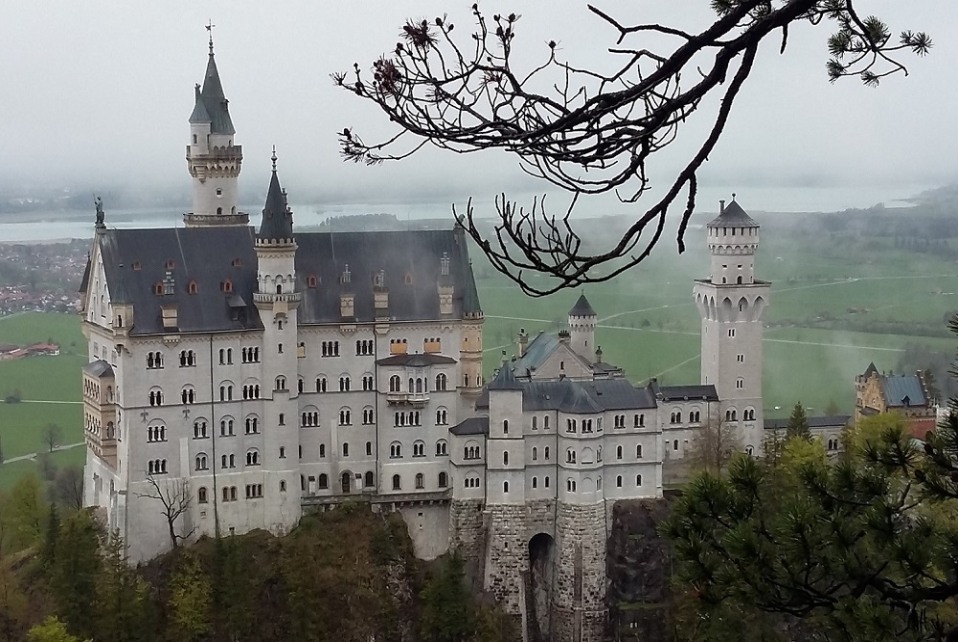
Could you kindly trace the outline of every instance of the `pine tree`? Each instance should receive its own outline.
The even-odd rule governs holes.
[[[51,570],[51,587],[59,615],[64,619],[70,631],[82,636],[91,637],[96,629],[95,597],[96,579],[100,571],[99,541],[96,527],[89,513],[82,511],[69,515],[62,523],[55,547],[55,560]]]
[[[422,610],[420,625],[423,640],[430,642],[457,642],[468,639],[470,634],[475,628],[475,615],[471,606],[471,599],[466,587],[462,557],[454,552],[442,565],[426,585],[421,594]]]
[[[195,554],[185,550],[179,557],[171,579],[168,604],[169,618],[169,633],[177,640],[188,642],[204,640],[213,629],[211,607],[211,588],[209,578]]]
[[[797,437],[807,440],[811,438],[807,417],[801,402],[798,402],[794,407],[790,416],[786,431],[786,439]]]
[[[51,569],[55,561],[56,550],[60,527],[60,521],[57,507],[55,502],[50,502],[48,514],[41,553],[41,560],[47,569]]]
[[[98,621],[96,638],[97,642],[123,642],[146,641],[154,638],[154,628],[151,624],[152,612],[149,587],[128,564],[125,545],[118,532],[114,531],[110,536],[104,551],[102,567],[96,578],[96,608]]]

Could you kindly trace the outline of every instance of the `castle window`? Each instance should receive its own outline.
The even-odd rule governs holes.
[[[637,475],[636,476],[636,486],[639,487],[642,485],[642,476],[643,475],[639,474]]]
[[[616,477],[616,487],[618,488],[622,488],[623,484],[623,477],[620,475]]]
[[[407,285],[411,285],[413,281],[413,278],[411,273],[407,272],[404,276],[404,283]]]
[[[252,415],[245,418],[245,433],[249,435],[250,434],[259,434],[258,423],[258,418]]]
[[[285,459],[286,457],[286,448],[281,446],[279,449],[279,458],[281,459]]]
[[[421,457],[425,456],[425,446],[424,442],[420,441],[416,441],[413,445],[413,457]]]
[[[163,395],[162,390],[158,389],[154,389],[149,392],[149,406],[163,406]]]
[[[392,476],[392,490],[401,490],[401,476],[397,474]]]
[[[550,428],[550,422],[549,417],[547,414],[543,419],[543,429],[545,430],[549,430]]]
[[[218,215],[222,215],[223,210],[222,207],[217,207],[216,214]]]
[[[344,442],[342,445],[342,456],[344,457],[348,457],[349,455],[349,446],[348,442]]]
[[[230,436],[234,436],[234,424],[233,419],[222,419],[220,423],[220,435],[223,437]]]
[[[535,476],[533,476],[532,481],[532,488],[535,489],[538,487],[538,478]]]
[[[675,440],[673,440],[673,451],[678,451],[679,447],[679,443],[677,439]]]
[[[389,392],[400,392],[401,384],[401,378],[397,375],[392,375],[389,380]]]
[[[619,444],[616,448],[616,459],[620,461],[623,457],[623,447]]]
[[[503,484],[503,492],[507,494],[508,492],[509,494],[509,483],[508,481],[504,481]]]
[[[504,434],[508,434],[509,428],[509,424],[508,420],[503,420],[503,432]]]
[[[286,492],[287,489],[286,480],[280,480],[279,487],[280,492]]]
[[[319,458],[322,458],[321,459],[326,457],[326,448],[325,444],[321,443],[318,448]]]
[[[324,473],[318,476],[318,480],[317,485],[319,489],[328,489],[328,475]]]
[[[201,453],[196,456],[195,461],[195,470],[199,471],[203,471],[208,469],[208,460],[206,454]]]
[[[340,425],[345,426],[351,425],[351,412],[349,408],[344,408],[340,410],[339,419],[340,417]]]
[[[567,449],[567,463],[572,463],[572,464],[576,463],[576,454],[575,450],[571,449]]]
[[[509,462],[509,455],[508,451],[504,451],[506,452],[503,452],[503,464],[504,466],[508,466]]]
[[[402,457],[402,447],[400,442],[392,442],[390,445],[390,458],[397,459]]]
[[[577,485],[576,480],[574,480],[570,478],[571,479],[567,479],[567,491],[570,492],[576,492],[576,489]]]
[[[281,391],[286,390],[286,378],[283,376],[278,376],[275,380],[275,389]]]
[[[537,416],[533,416],[532,418],[532,422],[531,426],[532,430],[537,430]]]
[[[305,383],[303,378],[299,376],[297,383],[297,387],[298,393],[303,393],[305,388]]]
[[[536,447],[532,447],[532,461],[536,461],[538,458],[538,451]]]
[[[223,191],[222,188],[216,188],[216,194],[218,197],[222,196]]]
[[[643,449],[641,444],[637,444],[636,447],[636,458],[640,460],[643,456]],[[676,447],[675,449],[677,449],[677,440],[674,444]]]
[[[447,442],[444,440],[439,440],[436,444],[436,456],[445,456],[448,454],[447,449]]]
[[[438,408],[436,415],[436,425],[447,425],[447,410],[444,408]]]
[[[231,263],[232,267],[236,268],[241,267],[242,267],[243,264],[241,259],[239,258],[234,258]]]
[[[188,294],[192,295],[197,294],[198,290],[198,286],[196,281],[195,280],[191,280],[188,285]]]
[[[424,475],[421,473],[417,473],[415,476],[415,489],[424,489]]]
[[[339,379],[339,386],[340,392],[348,392],[350,389],[350,380],[349,376],[341,376]]]
[[[547,445],[544,449],[544,458],[547,462],[548,461],[550,457],[550,449]]]
[[[550,486],[550,478],[549,476],[545,476],[544,479],[544,486],[545,488],[549,488]]]
[[[207,424],[205,420],[196,420],[193,425],[194,435],[194,439],[202,439],[208,437]]]
[[[173,270],[175,266],[173,259],[167,259],[166,264],[165,263],[166,270]]]
[[[437,484],[439,488],[446,488],[448,484],[448,480],[447,473],[441,471],[438,475],[438,484]]]
[[[183,404],[193,404],[195,400],[195,393],[194,389],[190,386],[185,386],[181,391],[181,400]]]
[[[199,487],[198,492],[197,499],[198,503],[204,504],[208,502],[208,493],[206,487]]]
[[[158,352],[148,352],[147,355],[147,369],[158,369],[163,368],[163,357],[162,353]]]
[[[327,381],[325,377],[320,377],[316,379],[316,392],[327,392]]]
[[[744,387],[744,379],[742,378],[737,378],[736,383],[736,389],[743,389]]]
[[[364,486],[368,488],[374,486],[374,476],[372,471],[366,471],[364,478]]]
[[[221,288],[222,292],[227,293],[233,293],[233,285],[231,279],[227,279],[221,282]]]
[[[309,275],[307,278],[307,286],[310,288],[316,288],[318,283],[318,278],[314,275]]]

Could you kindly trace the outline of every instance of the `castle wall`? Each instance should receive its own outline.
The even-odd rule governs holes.
[[[449,543],[450,509],[449,505],[436,505],[402,507],[398,509],[406,523],[407,529],[414,548],[414,553],[417,558],[425,560],[432,560],[446,553],[449,549]]]

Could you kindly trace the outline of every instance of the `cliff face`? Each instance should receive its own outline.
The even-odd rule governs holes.
[[[619,501],[614,505],[607,554],[607,574],[609,581],[607,596],[611,639],[623,641],[662,642],[671,639],[670,614],[670,558],[668,542],[657,533],[658,524],[668,515],[671,499],[635,500]]]

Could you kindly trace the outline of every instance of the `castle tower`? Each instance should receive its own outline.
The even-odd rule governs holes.
[[[580,356],[591,362],[596,349],[594,336],[598,317],[583,293],[568,314],[568,323],[570,335],[570,347]]]
[[[709,279],[697,281],[694,287],[694,298],[702,319],[701,338],[701,383],[714,385],[721,403],[719,419],[734,428],[745,451],[759,454],[763,437],[762,364],[763,314],[769,300],[770,283],[754,279],[754,262],[759,240],[759,225],[736,203],[734,199],[728,206],[722,200],[720,215],[707,224],[707,241],[711,257],[711,273]]]
[[[190,119],[190,141],[187,146],[186,157],[190,174],[193,180],[193,208],[191,212],[184,214],[184,222],[189,227],[229,225],[248,225],[248,215],[237,211],[237,182],[242,162],[242,147],[233,144],[235,132],[215,61],[211,34],[209,44],[209,57],[203,85],[195,85],[195,104]]]
[[[286,192],[281,188],[276,169],[275,148],[272,156],[273,168],[260,228],[254,244],[257,261],[257,287],[253,295],[253,301],[259,313],[263,329],[262,353],[260,374],[269,402],[264,405],[263,470],[273,473],[279,478],[296,477],[290,473],[297,472],[299,443],[298,380],[298,334],[297,311],[302,296],[295,288],[295,258],[297,246],[293,236],[292,215],[287,203]],[[279,483],[266,483],[267,505],[274,511],[267,523],[291,528],[300,516],[300,488],[295,484],[279,492]]]

